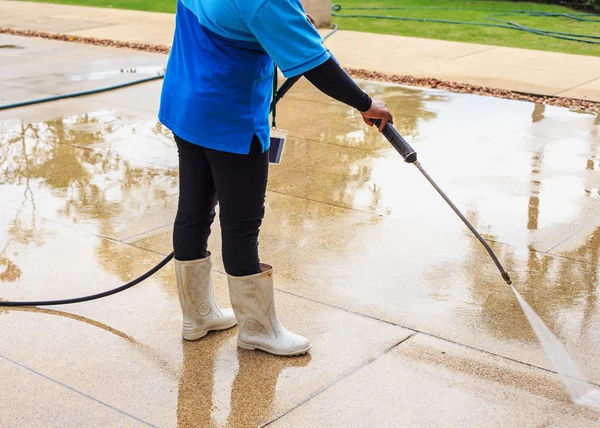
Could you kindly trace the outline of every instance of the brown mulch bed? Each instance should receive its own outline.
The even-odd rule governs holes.
[[[166,45],[155,45],[146,43],[128,42],[103,39],[62,34],[45,32],[33,30],[28,30],[16,29],[4,27],[0,27],[0,33],[18,36],[36,37],[53,40],[64,41],[107,47],[124,48],[147,52],[168,54],[170,50],[170,47]]]
[[[476,85],[441,80],[434,78],[421,78],[388,74],[360,69],[346,68],[347,72],[353,77],[364,79],[419,87],[432,88],[455,93],[465,93],[538,103],[568,108],[575,110],[592,112],[600,115],[600,102],[596,102],[562,97],[531,94],[515,91],[490,88]],[[60,34],[29,30],[0,27],[0,33],[20,36],[37,37],[54,40],[88,44],[106,47],[125,48],[154,53],[169,54],[170,46],[144,43],[128,42]]]
[[[369,80],[394,83],[404,85],[437,89],[449,92],[474,94],[515,100],[526,101],[568,108],[580,111],[586,111],[600,113],[600,103],[598,102],[554,96],[549,96],[530,94],[522,92],[498,89],[464,83],[445,81],[434,78],[419,78],[411,76],[406,76],[392,75],[360,69],[356,69],[346,68],[347,72],[353,77]]]

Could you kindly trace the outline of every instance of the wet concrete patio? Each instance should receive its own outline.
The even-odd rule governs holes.
[[[261,258],[275,266],[278,305],[283,323],[311,340],[314,348],[305,357],[286,359],[235,348],[236,328],[190,344],[180,338],[180,315],[172,265],[132,290],[95,302],[49,309],[0,310],[0,426],[356,426],[598,426],[600,413],[572,405],[509,289],[505,286],[484,250],[413,166],[406,165],[377,132],[366,129],[355,111],[328,99],[302,80],[280,104],[278,124],[291,132],[281,165],[271,167],[265,220],[261,233]],[[101,292],[141,275],[171,251],[171,227],[177,203],[177,155],[170,133],[156,119],[161,81],[103,94],[0,112],[0,298],[7,300],[56,299]],[[418,151],[422,164],[493,246],[515,280],[516,287],[559,338],[592,382],[600,384],[598,274],[600,263],[600,120],[592,115],[527,103],[362,82],[371,95],[385,100],[396,117],[397,127]],[[164,66],[166,56],[0,35],[0,61],[0,104],[97,87],[153,75]],[[220,230],[216,223],[210,245],[215,255],[215,278],[218,301],[227,306],[227,286],[220,256]]]

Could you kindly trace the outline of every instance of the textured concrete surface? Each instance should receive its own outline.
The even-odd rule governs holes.
[[[600,102],[600,57],[594,57],[483,45],[346,31],[340,31],[326,42],[343,66],[401,75],[412,75],[418,77],[430,77],[503,89],[547,95],[557,95]],[[174,23],[174,15],[147,12],[91,8],[86,7],[0,0],[3,13],[0,17],[0,27],[37,30],[57,33],[124,41],[171,45]],[[307,0],[307,6],[311,9],[317,4],[317,16],[327,15],[322,8],[329,2]]]
[[[281,165],[271,167],[265,220],[261,233],[261,258],[275,265],[278,311],[286,326],[310,338],[314,347],[305,358],[282,359],[235,348],[235,329],[211,335],[196,343],[184,343],[180,336],[180,313],[171,264],[135,289],[87,304],[32,310],[0,310],[0,372],[8,386],[0,389],[0,426],[258,426],[272,421],[279,426],[505,426],[508,419],[518,426],[593,426],[599,424],[598,413],[571,404],[513,297],[482,248],[413,166],[405,165],[379,134],[367,129],[353,111],[322,96],[303,81],[280,103],[278,124],[290,131]],[[94,293],[115,287],[145,272],[171,250],[171,225],[177,202],[177,157],[170,133],[155,120],[160,81],[113,92],[0,112],[0,298],[8,300],[63,298]],[[600,384],[598,277],[599,178],[597,153],[599,121],[594,116],[520,102],[361,82],[365,90],[389,103],[399,129],[412,143],[426,169],[489,240],[527,301],[556,334],[590,379]],[[11,51],[11,59],[0,75],[12,76],[8,90],[51,91],[57,82],[69,91],[69,75],[98,72],[104,85],[125,78],[119,73],[104,73],[126,64],[160,67],[164,57],[63,43],[3,36],[7,43],[25,46]],[[209,244],[215,255],[216,298],[225,307],[229,298],[220,255],[220,229],[216,223]],[[55,64],[53,70],[34,70],[35,80],[16,72],[32,63],[30,50],[37,52],[38,62]],[[87,61],[91,55],[108,60],[91,70]],[[94,80],[83,80],[85,87],[94,87]]]
[[[354,426],[355,421],[360,420],[362,426],[396,426],[477,427],[536,426],[587,427],[596,426],[600,421],[599,415],[592,410],[582,411],[573,407],[566,396],[556,392],[558,386],[555,379],[545,373],[491,356],[466,350],[450,343],[419,335],[407,343],[397,347],[383,357],[352,376],[343,380],[319,396],[270,425],[276,427],[329,427]],[[514,411],[520,408],[522,402],[535,402],[536,412]]]

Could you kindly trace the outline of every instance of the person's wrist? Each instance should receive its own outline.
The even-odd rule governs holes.
[[[371,98],[367,96],[367,100],[365,102],[364,106],[360,106],[363,107],[358,109],[360,113],[365,113],[370,110],[371,107],[373,102]]]

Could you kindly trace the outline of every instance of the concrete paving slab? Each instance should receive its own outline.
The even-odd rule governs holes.
[[[2,373],[3,385],[0,391],[0,401],[2,408],[0,415],[0,425],[5,426],[51,427],[68,426],[91,426],[132,427],[145,427],[150,426],[132,415],[124,414],[116,408],[111,408],[104,404],[70,389],[68,385],[63,385],[48,379],[41,373],[35,372],[12,361],[7,360],[0,355],[0,373]]]
[[[288,96],[282,100],[277,112],[278,116],[278,125],[288,130],[290,136],[330,144],[334,144],[370,152],[389,151],[390,144],[376,132],[370,132],[358,112],[327,97],[319,92],[306,80],[302,80],[290,91]],[[394,126],[411,142],[420,139],[419,124],[436,118],[447,98],[447,94],[397,86],[387,86],[361,80],[358,84],[373,97],[384,100],[395,116]]]
[[[167,56],[127,50],[60,42],[49,40],[41,40],[14,36],[0,35],[0,43],[18,47],[9,49],[2,49],[2,53],[6,52],[6,58],[11,61],[12,67],[3,67],[0,73],[1,85],[55,94],[64,94],[105,87],[163,74]],[[44,58],[44,67],[39,67],[40,58]],[[77,64],[75,69],[72,64]]]
[[[31,17],[30,19],[20,21],[16,16],[2,16],[0,19],[0,26],[10,28],[16,28],[30,30],[56,32],[57,28],[62,32],[69,32],[78,31],[100,27],[105,27],[106,24],[98,22],[88,19],[77,20],[53,17],[49,16]]]
[[[283,417],[271,425],[275,427],[400,426],[444,427],[471,426],[504,427],[508,425],[523,427],[556,426],[567,427],[591,427],[600,423],[600,416],[594,411],[572,405],[562,391],[558,377],[434,339],[417,335],[384,356]]]
[[[562,73],[557,71],[550,74],[547,71],[506,66],[491,66],[484,63],[466,62],[451,66],[443,73],[448,76],[443,79],[502,89],[542,95],[556,95],[568,88],[573,88],[585,84],[590,80],[590,76],[582,76],[571,73]],[[420,75],[425,76],[429,72],[421,72]]]
[[[121,90],[108,92],[96,95],[90,98],[104,104],[108,104],[123,107],[147,111],[156,117],[160,103],[160,98],[162,86],[162,80],[154,82],[144,83]]]
[[[282,359],[262,353],[236,350],[236,329],[211,335],[196,343],[183,343],[180,334],[180,316],[173,268],[170,266],[140,286],[104,300],[50,310],[1,310],[0,340],[5,344],[3,355],[130,414],[134,414],[156,426],[221,426],[227,423],[232,426],[255,426],[294,407],[314,393],[381,354],[410,335],[408,330],[279,292],[276,297],[282,322],[290,328],[311,338],[313,348],[310,355],[295,359]],[[1,209],[2,231],[3,298],[16,300],[70,297],[106,290],[130,279],[153,266],[161,257],[153,253],[104,239],[36,217],[23,217],[11,210]],[[228,302],[226,276],[214,273],[217,300],[225,307]],[[24,390],[10,390],[9,401],[18,401]],[[53,397],[40,394],[31,399],[51,401]]]
[[[136,25],[131,23],[111,25],[110,27],[103,27],[71,31],[66,34],[84,37],[93,37],[103,39],[108,38],[112,40],[116,40],[128,42],[149,43],[160,45],[170,45],[172,42],[174,26],[174,17],[166,22],[149,26],[146,24]]]
[[[600,266],[600,237],[600,222],[597,218],[594,223],[583,229],[579,232],[573,235],[552,249],[550,253],[575,260],[578,260],[589,264],[589,275],[593,278],[598,278],[598,269]]]
[[[529,70],[536,70],[546,72],[552,70],[557,72],[578,75],[586,77],[597,76],[600,72],[600,57],[540,51],[535,50],[500,47],[493,47],[492,49],[484,50],[456,59],[460,62],[475,62],[498,66],[520,67]]]
[[[106,413],[113,408],[146,422],[145,426],[167,426],[172,425],[174,411],[177,406],[177,397],[170,392],[177,388],[178,372],[176,363],[172,362],[166,368],[157,356],[146,355],[152,352],[134,340],[99,328],[91,323],[81,322],[76,319],[49,314],[18,311],[12,311],[4,315],[1,336],[4,344],[20,344],[2,352],[5,356],[87,396],[91,409],[70,407],[82,400],[60,394],[70,420],[78,411],[80,420],[85,421],[87,413],[93,416],[93,409],[103,402]],[[30,400],[33,409],[43,401],[56,401],[58,397],[37,392]],[[7,398],[11,401],[20,401],[19,397],[35,389],[35,383],[25,386],[20,392],[13,390]],[[30,419],[32,415],[25,413],[23,423]],[[24,338],[22,331],[28,331],[28,336]],[[113,410],[121,420],[124,416]],[[37,383],[42,383],[45,379],[39,379]],[[128,426],[123,420],[121,426]],[[72,348],[77,342],[77,350]],[[73,422],[65,425],[74,426]]]
[[[337,50],[344,51],[349,46],[353,45],[357,57],[372,52],[380,52],[380,58],[392,53],[388,59],[394,61],[406,56],[411,56],[442,59],[448,60],[468,56],[494,48],[488,45],[447,41],[433,41],[429,39],[410,37],[400,37],[393,35],[387,35],[340,30],[335,36],[328,39],[327,44],[337,56]],[[328,30],[321,30],[322,35],[326,34]]]
[[[578,98],[588,100],[594,100],[598,98],[598,94],[600,94],[600,78],[595,78],[595,79],[588,81],[583,84],[573,88],[568,89],[564,91],[559,92],[557,95],[568,97]]]
[[[336,46],[332,38],[327,44],[341,64],[346,67],[373,70],[383,73],[401,75],[409,75],[417,77],[435,77],[440,79],[490,87],[539,94],[554,95],[566,89],[576,87],[589,81],[590,77],[577,74],[554,71],[550,73],[546,70],[531,69],[523,67],[500,65],[492,65],[465,57],[464,60],[429,57],[421,57],[417,55],[397,55],[394,50],[385,48],[385,54],[379,50],[359,50],[351,45],[346,46],[346,41],[337,42],[343,47]]]
[[[17,87],[10,87],[0,84],[0,106],[21,102],[26,100],[30,100],[49,97],[53,95],[52,93],[42,92],[25,88]]]
[[[94,21],[112,25],[119,24],[130,24],[134,21],[138,20],[142,17],[144,23],[155,25],[159,25],[169,23],[174,27],[175,21],[174,14],[160,13],[144,11],[130,10],[107,8],[94,8],[94,13],[93,17]],[[60,18],[75,20],[83,20],[90,17],[88,15],[90,8],[80,7],[71,7],[67,6],[58,10],[54,9],[53,12],[57,12],[53,16]]]
[[[3,0],[3,11],[5,15],[14,18],[35,17],[40,18],[46,16],[75,20],[92,20],[96,22],[107,24],[126,23],[138,20],[154,24],[168,20],[173,21],[174,15],[170,14],[131,10],[116,9],[110,8],[85,7],[61,4],[38,3],[28,2],[11,1]]]
[[[372,96],[384,99],[396,116],[397,129],[411,140],[425,168],[463,211],[477,207],[475,224],[495,240],[519,246],[528,246],[545,252],[600,216],[598,204],[583,191],[600,179],[598,172],[587,168],[588,161],[595,156],[597,143],[597,120],[594,116],[568,112],[563,109],[477,96],[441,94],[434,91],[413,91],[390,85],[364,84]],[[359,115],[350,108],[325,104],[311,108],[310,102],[293,99],[283,100],[278,125],[290,130],[291,139],[285,149],[283,164],[271,169],[269,189],[279,192],[351,208],[366,210],[453,231],[463,230],[464,226],[413,167],[402,164],[402,160],[378,133],[365,127]],[[325,175],[317,177],[317,171],[326,171]],[[303,86],[302,95],[309,90]]]

